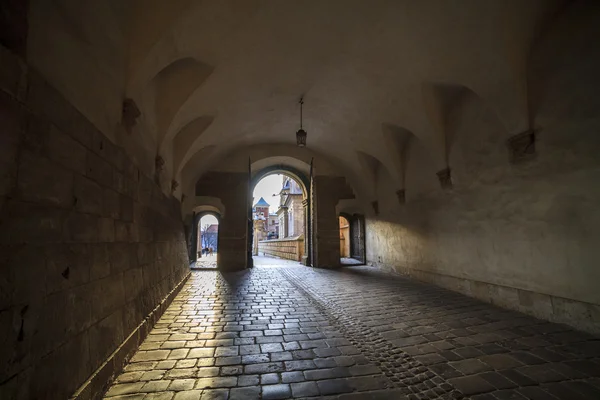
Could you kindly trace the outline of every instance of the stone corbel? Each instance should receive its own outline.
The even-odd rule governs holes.
[[[157,155],[155,159],[155,170],[154,177],[155,183],[160,184],[160,175],[163,171],[165,162],[163,158],[159,155]]]
[[[131,133],[133,127],[136,125],[138,117],[142,114],[133,99],[129,98],[123,99],[122,110],[122,124],[129,133]]]
[[[401,190],[397,190],[396,193],[399,204],[406,204],[405,189],[399,189]]]
[[[441,188],[444,190],[450,190],[453,188],[453,184],[451,174],[451,169],[448,167],[436,173],[440,182]]]
[[[163,171],[165,162],[163,158],[159,155],[157,155],[155,159],[155,169],[156,173],[160,173]]]
[[[377,201],[370,202],[376,216],[380,215],[379,214],[379,208],[378,201]]]
[[[533,130],[527,130],[527,131],[520,133],[509,138],[506,143],[509,150],[510,163],[518,163],[528,161],[534,158],[536,154],[535,143],[535,134]]]

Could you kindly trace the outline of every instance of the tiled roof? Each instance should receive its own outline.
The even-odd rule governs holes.
[[[261,197],[257,203],[253,206],[255,207],[259,206],[260,207],[269,207],[270,205],[265,201],[263,197]]]

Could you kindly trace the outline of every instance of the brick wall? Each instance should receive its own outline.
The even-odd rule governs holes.
[[[0,48],[0,227],[0,399],[68,398],[110,355],[188,274],[186,249],[178,201],[165,196],[151,180],[139,171],[120,147],[115,146],[38,74],[5,48]]]

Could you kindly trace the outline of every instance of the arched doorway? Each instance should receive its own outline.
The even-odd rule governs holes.
[[[248,240],[248,266],[254,265],[252,257],[259,254],[264,255],[266,249],[270,248],[267,255],[300,262],[306,265],[312,265],[312,223],[310,185],[310,178],[296,168],[284,165],[275,165],[263,168],[251,174],[250,190],[252,202],[248,205],[249,209]],[[263,195],[255,198],[255,189],[261,180],[276,175],[281,180],[281,184],[277,190],[276,196],[269,196],[271,203],[265,200]],[[272,215],[264,215],[266,210],[270,210],[274,208]],[[276,231],[277,237],[273,237]],[[277,225],[276,230],[273,225]]]
[[[364,216],[359,214],[354,214],[340,213],[339,217],[340,225],[340,246],[341,264],[351,265],[360,264],[364,264],[366,260],[365,233],[365,227]]]
[[[348,220],[343,216],[339,216],[340,238],[340,257],[343,261],[346,258],[350,258],[350,224]]]
[[[210,211],[204,211],[195,215],[194,220],[195,229],[196,233],[195,238],[195,261],[191,266],[195,269],[216,269],[218,264],[219,236],[219,226],[221,217],[218,213]]]

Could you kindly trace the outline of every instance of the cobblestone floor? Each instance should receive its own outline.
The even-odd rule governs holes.
[[[600,399],[600,340],[569,328],[498,308],[440,288],[381,272],[369,267],[349,267],[338,270],[322,270],[258,259],[255,269],[223,275],[216,271],[196,271],[106,395],[106,399],[174,399],[276,399],[299,398],[356,399],[462,399],[485,400],[521,399]]]
[[[200,258],[198,258],[196,262],[191,265],[192,270],[193,269],[216,269],[217,267],[217,254],[213,252],[213,255],[204,255]]]

